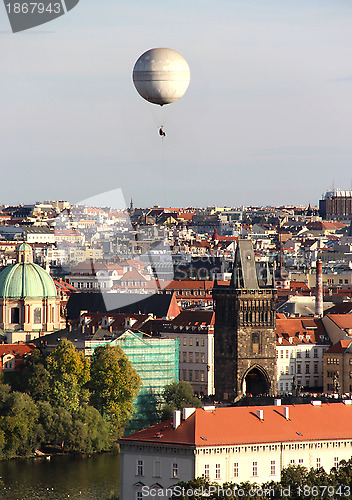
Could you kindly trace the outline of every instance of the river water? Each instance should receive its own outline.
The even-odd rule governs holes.
[[[49,460],[42,458],[27,460],[16,460],[4,462],[0,462],[0,500],[61,500],[65,499],[84,500],[107,500],[118,495],[119,471],[119,455],[109,454],[101,454],[88,457],[74,456],[54,456]]]

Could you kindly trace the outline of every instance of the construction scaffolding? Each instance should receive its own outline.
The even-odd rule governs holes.
[[[162,394],[165,386],[171,383],[179,380],[179,339],[156,338],[144,336],[142,332],[133,332],[129,330],[109,344],[113,346],[120,346],[138,373],[142,381],[142,384],[139,395],[135,398],[134,404],[136,411],[132,416],[126,435],[154,424],[158,421],[160,407],[162,400]]]

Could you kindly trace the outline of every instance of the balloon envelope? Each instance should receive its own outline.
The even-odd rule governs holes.
[[[187,89],[190,81],[190,70],[187,62],[182,55],[174,50],[166,48],[155,48],[149,50],[140,56],[136,62],[133,71],[133,81],[137,91],[144,99],[152,103],[162,105],[169,104],[177,100],[183,96]]]

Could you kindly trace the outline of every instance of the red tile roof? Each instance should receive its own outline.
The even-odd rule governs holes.
[[[327,350],[326,353],[343,353],[348,351],[352,343],[352,340],[340,340],[340,341],[336,343]]]
[[[333,321],[339,328],[346,330],[352,329],[352,314],[328,314],[327,317]]]
[[[352,427],[350,423],[352,416],[352,405],[346,405],[342,403],[315,405],[307,404],[289,406],[289,421],[283,415],[283,407],[275,406],[217,408],[213,411],[198,409],[176,429],[173,429],[171,419],[121,439],[121,442],[143,442],[166,443],[180,445],[206,446],[290,442],[297,442],[319,440],[352,439]],[[256,414],[257,409],[263,410],[264,420],[260,421]]]
[[[299,318],[277,318],[276,323],[276,329],[277,339],[281,337],[283,339],[282,344],[286,345],[291,344],[297,345],[298,344],[329,344],[328,335],[320,318],[307,318],[303,317]],[[292,338],[291,342],[288,340]],[[303,339],[298,338],[301,336]]]
[[[13,354],[21,356],[32,351],[32,350],[36,348],[34,344],[0,344],[0,356],[3,356],[7,354]]]

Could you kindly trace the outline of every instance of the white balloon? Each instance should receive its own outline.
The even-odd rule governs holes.
[[[174,50],[166,48],[155,48],[147,51],[141,55],[134,65],[133,74],[133,81],[137,91],[144,99],[154,104],[163,105],[174,102],[183,96],[189,86],[190,78],[190,71],[188,63],[181,54]]]

